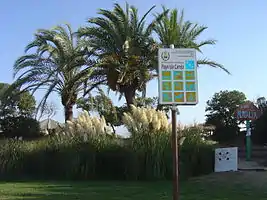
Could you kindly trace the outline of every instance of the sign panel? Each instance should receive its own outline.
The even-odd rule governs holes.
[[[198,89],[197,74],[197,70],[196,49],[181,49],[161,48],[158,52],[158,57],[159,79],[159,103],[167,105],[196,105],[198,102]]]
[[[238,120],[256,120],[259,116],[260,112],[259,114],[259,109],[251,102],[247,102],[239,106],[236,112],[236,116]]]

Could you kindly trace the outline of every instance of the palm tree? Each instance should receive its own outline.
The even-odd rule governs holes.
[[[24,90],[35,92],[39,89],[45,89],[46,93],[38,106],[38,110],[44,107],[48,97],[51,93],[56,92],[61,98],[61,102],[64,107],[65,113],[65,121],[73,119],[73,107],[76,103],[78,94],[82,91],[83,85],[89,78],[92,73],[92,69],[94,64],[89,55],[86,48],[81,47],[81,39],[77,38],[68,24],[64,26],[57,26],[49,30],[41,29],[36,32],[34,41],[27,45],[25,49],[26,54],[19,58],[17,60],[14,65],[14,77],[20,73],[13,85],[16,86],[25,86]],[[34,53],[27,53],[32,49]]]
[[[174,9],[169,12],[165,7],[163,7],[164,15],[161,20],[157,22],[157,24],[154,28],[154,30],[158,36],[159,39],[162,46],[168,46],[174,44],[175,48],[195,48],[198,52],[202,53],[201,48],[208,45],[216,45],[216,40],[211,39],[202,41],[198,41],[199,36],[209,27],[204,26],[184,20],[184,13],[183,11],[179,14],[177,9]],[[198,60],[198,65],[208,65],[212,67],[219,68],[230,74],[229,71],[220,64],[206,58],[204,59]],[[156,14],[155,17],[163,15],[161,14]]]
[[[154,6],[150,9],[139,19],[137,7],[126,5],[124,10],[119,4],[115,4],[112,11],[100,9],[99,14],[102,16],[91,18],[88,21],[91,26],[80,28],[78,32],[80,37],[84,37],[90,46],[91,50],[98,59],[98,66],[94,78],[96,78],[99,83],[106,83],[109,88],[122,94],[125,98],[127,105],[133,104],[136,92],[144,90],[148,81],[152,79],[151,73],[155,68],[154,58],[157,51],[157,46],[152,37],[153,28],[158,20],[164,15],[160,14],[151,23],[147,25],[145,20],[148,14],[153,10]]]

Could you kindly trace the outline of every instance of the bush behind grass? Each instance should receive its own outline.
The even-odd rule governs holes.
[[[137,146],[137,138],[128,145],[121,145],[116,139],[102,135],[91,137],[86,141],[81,137],[49,137],[34,141],[29,141],[5,140],[1,142],[0,157],[0,177],[4,179],[16,179],[21,178],[42,179],[65,180],[164,180],[171,179],[172,173],[172,155],[169,135],[159,135],[155,137],[139,138],[139,146]],[[213,168],[213,146],[204,142],[194,142],[187,138],[180,149],[180,174],[183,179],[190,177],[212,172]]]

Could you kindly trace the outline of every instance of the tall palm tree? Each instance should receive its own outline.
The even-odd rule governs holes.
[[[91,18],[87,21],[91,24],[87,27],[80,28],[78,32],[80,37],[85,37],[92,51],[98,59],[98,65],[96,73],[94,77],[101,83],[105,83],[114,91],[120,92],[125,98],[127,105],[133,104],[136,92],[144,90],[148,81],[152,79],[151,72],[155,69],[153,61],[158,47],[152,37],[153,28],[158,20],[164,15],[160,13],[151,23],[147,25],[145,20],[155,6],[150,9],[139,19],[137,8],[127,4],[124,10],[119,4],[115,4],[112,11],[100,9],[99,14],[102,16]]]
[[[195,48],[198,52],[202,53],[201,48],[208,45],[215,45],[217,41],[212,39],[200,41],[199,42],[198,38],[208,27],[204,26],[184,20],[184,12],[179,13],[177,9],[174,9],[169,11],[163,6],[163,13],[165,14],[162,20],[158,21],[156,27],[155,25],[154,30],[158,36],[159,39],[162,46],[168,46],[174,44],[175,48]],[[214,61],[213,61],[206,58],[198,60],[198,65],[208,65],[212,67],[219,68],[230,74],[228,70],[222,65]],[[160,16],[163,14],[157,14],[155,16]]]
[[[81,39],[77,38],[68,24],[64,26],[57,26],[49,30],[43,29],[38,30],[33,41],[25,47],[25,52],[26,54],[19,58],[17,60],[14,65],[14,76],[19,75],[14,83],[14,86],[25,86],[24,90],[35,92],[39,89],[45,89],[46,91],[44,96],[38,106],[38,110],[44,107],[48,97],[51,93],[56,92],[61,98],[61,102],[64,107],[65,113],[65,121],[73,119],[73,107],[76,103],[78,94],[82,91],[83,85],[89,78],[92,73],[94,62],[91,60],[86,48],[81,47]],[[34,53],[28,53],[30,49]]]

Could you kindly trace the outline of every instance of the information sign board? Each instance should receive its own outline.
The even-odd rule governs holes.
[[[158,50],[159,84],[159,103],[167,105],[196,105],[198,102],[198,91],[197,70],[196,49],[182,49],[162,48]]]

